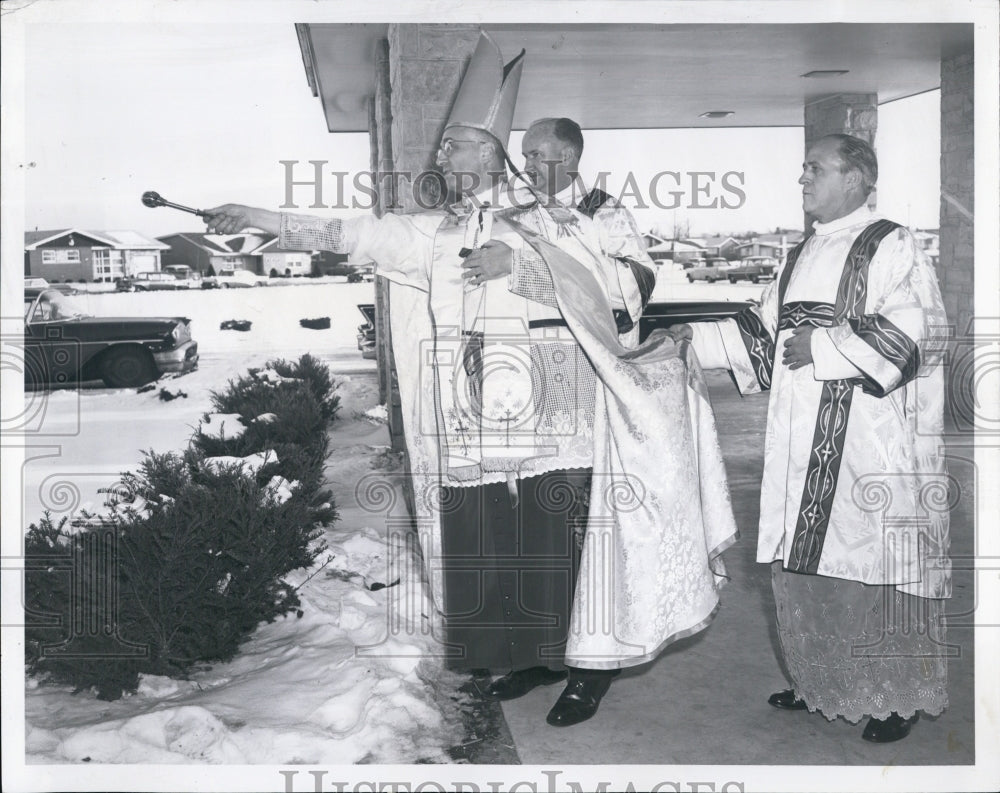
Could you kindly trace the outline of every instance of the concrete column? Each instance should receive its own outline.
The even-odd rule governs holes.
[[[836,94],[809,101],[804,106],[804,151],[808,151],[809,147],[817,140],[826,135],[838,133],[848,134],[863,139],[874,146],[877,129],[877,93],[865,93],[863,94]],[[807,235],[811,233],[813,218],[807,213],[804,218],[804,228]],[[869,197],[868,206],[874,209],[876,201],[876,190]]]
[[[942,58],[941,67],[940,254],[938,264],[938,276],[949,321],[953,325],[956,339],[968,342],[972,333],[974,274],[974,90],[973,51],[969,51]],[[966,347],[964,352],[956,345],[950,371],[950,398],[953,408],[957,405],[972,406],[973,372],[960,357],[970,354],[971,347]],[[963,423],[974,427],[974,416],[965,416]]]

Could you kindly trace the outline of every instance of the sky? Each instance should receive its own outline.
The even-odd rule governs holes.
[[[205,228],[198,218],[171,210],[146,208],[138,201],[145,190],[154,190],[170,201],[201,209],[229,201],[276,209],[284,200],[284,159],[303,163],[295,178],[309,176],[308,160],[328,160],[329,169],[353,172],[368,169],[368,135],[327,132],[319,99],[310,92],[292,24],[197,23],[184,24],[34,24],[27,34],[25,101],[27,171],[25,228],[131,229],[154,236]],[[802,128],[765,128],[594,131],[587,134],[583,173],[608,172],[608,192],[621,192],[631,172],[648,209],[632,203],[640,228],[670,231],[677,225],[695,235],[802,227],[798,180],[801,164]],[[899,220],[921,228],[938,226],[939,92],[882,105],[878,144],[882,167],[879,208]],[[663,170],[683,173],[681,185],[668,177],[659,181],[657,194],[664,209],[651,206],[652,177]],[[510,147],[518,164],[521,133],[514,131]],[[740,208],[690,208],[717,200]],[[690,171],[711,172],[692,185]],[[327,195],[336,190],[329,176]]]

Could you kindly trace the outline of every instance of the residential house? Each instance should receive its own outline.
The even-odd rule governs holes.
[[[141,272],[155,272],[160,270],[162,253],[168,250],[168,245],[133,231],[93,231],[71,228],[59,230],[25,232],[25,275],[44,278],[51,283],[72,282],[112,281]]]
[[[705,252],[701,245],[692,240],[674,239],[666,239],[656,245],[647,248],[647,252],[654,261],[663,261],[688,262],[694,260],[699,260],[705,257]]]
[[[790,249],[803,240],[803,233],[795,230],[780,230],[774,233],[756,235],[738,245],[739,258],[745,258],[753,256],[766,256],[782,261]]]
[[[169,251],[163,255],[163,264],[185,264],[205,276],[217,274],[220,270],[229,268],[244,269],[259,274],[266,274],[262,267],[262,256],[258,250],[276,239],[274,235],[263,233],[245,233],[226,235],[190,232],[162,236],[157,239],[169,246]]]
[[[737,258],[737,253],[740,241],[731,236],[713,235],[692,239],[692,242],[699,244],[703,249],[706,258],[720,257],[729,258]]]
[[[647,249],[660,245],[666,241],[664,238],[651,232],[645,232],[643,235]]]
[[[353,269],[345,264],[349,259],[349,255],[324,251],[314,253],[313,262],[314,274],[319,276],[334,275],[345,275]]]
[[[313,272],[313,254],[309,251],[283,249],[278,247],[278,238],[276,237],[257,248],[255,254],[261,255],[261,273],[271,277],[284,276],[310,276]]]

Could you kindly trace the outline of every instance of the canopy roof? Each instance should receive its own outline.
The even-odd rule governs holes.
[[[626,129],[708,127],[802,126],[804,103],[833,93],[876,93],[880,104],[940,87],[940,57],[973,47],[972,24],[897,24],[484,25],[508,58],[525,48],[527,53],[513,128],[522,130],[536,117],[570,116],[587,129]],[[388,24],[303,24],[297,26],[307,78],[315,96],[320,97],[329,131],[367,132],[366,98],[374,94],[376,43],[387,36]],[[846,74],[814,78],[801,76],[816,70],[847,70]],[[700,114],[718,110],[734,112],[729,118],[707,119]]]

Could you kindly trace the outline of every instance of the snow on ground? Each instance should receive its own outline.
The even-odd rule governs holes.
[[[103,316],[186,316],[192,320],[192,335],[199,345],[199,369],[180,376],[164,376],[149,392],[89,386],[26,395],[40,430],[23,472],[24,518],[27,526],[49,508],[56,518],[100,506],[104,498],[97,491],[116,482],[118,473],[136,467],[144,450],[167,451],[184,447],[204,414],[212,411],[210,392],[274,357],[297,358],[308,351],[345,379],[356,373],[375,372],[375,361],[362,359],[356,343],[357,326],[365,320],[355,305],[374,302],[373,284],[317,283],[297,279],[284,285],[255,288],[142,293],[96,293],[75,296],[87,312]],[[299,318],[331,317],[331,329],[316,330],[299,327]],[[230,319],[247,319],[253,323],[248,332],[219,329],[220,323]],[[160,398],[161,388],[178,396],[169,402]]]
[[[332,452],[326,473],[342,518],[324,536],[330,548],[310,571],[298,571],[288,580],[299,588],[303,611],[261,626],[233,661],[198,670],[186,681],[147,676],[136,694],[110,703],[65,688],[26,683],[26,750],[29,763],[179,763],[334,764],[448,761],[444,750],[462,740],[454,692],[459,679],[432,657],[437,648],[416,552],[389,533],[385,520],[361,510],[353,491],[362,473],[394,467],[373,362],[361,359],[354,337],[362,318],[354,304],[373,301],[372,285],[302,283],[254,289],[81,296],[93,314],[190,316],[202,359],[197,372],[161,380],[151,392],[90,388],[34,395],[45,410],[42,419],[47,435],[37,440],[24,469],[24,523],[36,520],[47,506],[56,517],[103,503],[97,489],[115,482],[120,471],[134,469],[144,449],[180,450],[211,405],[209,392],[273,357],[295,358],[308,351],[330,365],[341,384],[341,417],[331,429]],[[760,286],[687,284],[679,269],[666,264],[653,299],[743,299],[759,295]],[[301,329],[298,319],[330,316],[330,330]],[[230,319],[252,321],[250,332],[221,331],[218,324]],[[159,399],[159,388],[186,395],[166,402]]]
[[[301,612],[261,626],[233,661],[199,670],[186,682],[159,677],[144,678],[137,694],[112,702],[97,701],[90,692],[26,683],[26,742],[28,762],[163,763],[353,764],[448,760],[443,751],[461,740],[455,708],[437,689],[454,690],[457,679],[429,657],[435,648],[418,563],[411,548],[390,545],[384,524],[356,507],[351,478],[385,460],[389,435],[383,423],[366,418],[365,411],[379,412],[374,363],[362,359],[356,347],[356,327],[364,320],[354,304],[373,301],[372,284],[303,284],[255,289],[82,296],[92,314],[190,316],[202,358],[198,371],[158,382],[155,390],[88,388],[35,395],[45,400],[45,429],[63,434],[39,440],[33,456],[56,440],[59,454],[29,460],[25,468],[24,523],[37,519],[45,506],[54,507],[55,518],[104,502],[97,490],[114,482],[118,472],[135,468],[143,449],[180,450],[210,407],[209,391],[276,356],[295,359],[307,351],[331,365],[341,383],[341,418],[333,424],[330,478],[342,519],[324,536],[329,547],[311,571],[296,571],[289,583],[300,586]],[[301,329],[298,319],[331,316],[330,330]],[[226,319],[252,320],[250,332],[218,330]],[[186,394],[165,403],[159,399],[159,388]]]
[[[379,528],[359,525],[347,518],[326,533],[330,549],[311,571],[299,571],[287,580],[300,587],[302,617],[291,615],[260,627],[233,661],[200,670],[184,682],[162,677],[144,677],[137,693],[109,703],[96,700],[89,692],[73,695],[68,688],[30,684],[26,693],[26,762],[289,764],[322,765],[372,763],[448,762],[445,750],[462,739],[456,710],[438,690],[455,688],[457,678],[428,658],[434,649],[420,577],[413,562],[392,565],[400,580],[395,586],[368,588],[384,582],[389,548]],[[403,622],[390,633],[389,613]],[[407,600],[423,605],[410,610]]]

